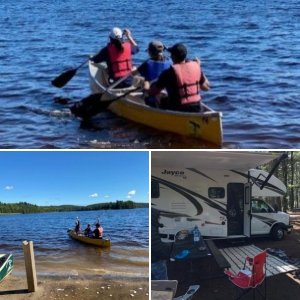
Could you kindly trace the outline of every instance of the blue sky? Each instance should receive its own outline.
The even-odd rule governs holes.
[[[131,200],[137,202],[148,202],[149,194],[148,190],[149,184],[149,165],[148,160],[149,156],[148,151],[0,151],[0,202],[10,203],[23,202],[40,205],[60,205],[64,204],[85,205],[107,202],[118,200]]]

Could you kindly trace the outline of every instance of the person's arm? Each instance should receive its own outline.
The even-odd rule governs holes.
[[[133,38],[131,33],[129,29],[125,28],[123,32],[125,36],[126,36],[128,40],[131,44],[133,47],[137,47],[138,46],[134,39]]]
[[[200,82],[200,86],[201,90],[208,91],[210,88],[210,84],[208,80],[202,70],[201,69]],[[201,68],[201,60],[197,57],[193,59],[193,61],[197,62]]]
[[[145,76],[147,72],[147,62],[143,62],[141,65],[136,68],[137,69],[133,71],[132,74],[134,76],[139,74],[140,75],[143,77],[145,77]]]
[[[95,55],[90,58],[91,61],[95,63],[99,63],[107,60],[108,55],[107,52],[107,47],[102,48],[96,55]]]
[[[150,84],[149,82],[144,82],[147,83],[148,83],[148,86],[146,85],[145,91],[148,88],[148,94],[151,96],[155,96],[159,95],[162,90],[167,86],[166,82],[168,81],[168,76],[169,78],[170,69],[166,69],[168,70],[163,71],[158,78],[157,81],[153,82],[150,86]]]
[[[200,86],[201,90],[208,91],[210,88],[210,84],[208,80],[203,72],[201,72]]]

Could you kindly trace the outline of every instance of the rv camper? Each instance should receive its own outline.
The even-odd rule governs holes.
[[[159,232],[163,242],[173,242],[176,234],[182,230],[191,230],[197,225],[202,235],[208,238],[234,238],[269,235],[278,241],[284,237],[285,232],[290,233],[292,228],[288,214],[276,210],[263,200],[267,197],[272,197],[284,196],[286,192],[286,187],[280,180],[270,173],[254,168],[275,159],[272,155],[264,153],[236,152],[228,152],[180,151],[164,152],[156,151],[152,153],[151,206],[160,211],[159,221],[160,225]]]

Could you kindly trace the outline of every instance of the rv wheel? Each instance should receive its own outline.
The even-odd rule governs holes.
[[[277,225],[278,226],[275,226],[272,230],[271,235],[273,239],[278,240],[282,240],[284,236],[284,229],[282,227]]]

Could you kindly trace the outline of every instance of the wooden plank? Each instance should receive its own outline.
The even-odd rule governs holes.
[[[235,259],[234,261],[234,257],[231,254],[229,249],[227,248],[223,249],[220,249],[220,251],[226,258],[229,262],[231,266],[230,268],[234,273],[238,273],[240,269],[241,269],[239,265],[237,265]]]
[[[151,293],[151,300],[172,300],[173,298],[173,293],[170,291],[158,291],[152,290]]]
[[[156,292],[169,292],[164,294],[167,296],[171,291],[171,300],[175,296],[177,288],[178,282],[177,280],[152,280],[151,283],[151,289],[153,294],[154,290]],[[163,296],[163,293],[160,295]],[[159,293],[156,294],[159,295]]]
[[[217,263],[221,269],[231,268],[229,267],[231,266],[230,264],[227,260],[219,250],[216,246],[213,240],[207,240],[206,243],[210,251],[214,257]]]
[[[26,273],[27,277],[28,291],[31,292],[35,292],[37,288],[37,280],[36,273],[35,260],[33,248],[33,243],[32,241],[26,242],[28,241],[23,241],[23,248],[25,263]]]

